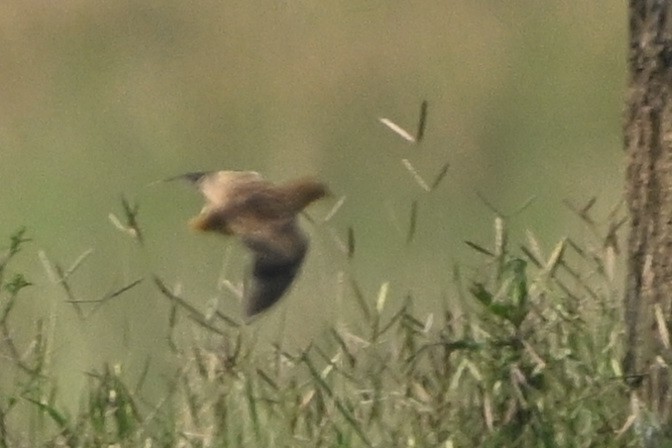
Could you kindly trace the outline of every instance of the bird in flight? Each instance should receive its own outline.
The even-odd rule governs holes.
[[[308,249],[308,239],[299,226],[297,216],[306,206],[328,194],[327,185],[313,178],[303,178],[278,185],[266,181],[259,173],[248,171],[218,171],[189,173],[172,179],[186,179],[196,186],[205,198],[206,204],[198,215],[190,220],[190,225],[194,230],[215,232],[225,235],[237,236],[254,255],[251,278],[244,290],[245,315],[249,318],[267,310],[281,298],[296,277]]]

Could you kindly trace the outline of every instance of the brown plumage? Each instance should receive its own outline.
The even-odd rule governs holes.
[[[312,178],[304,178],[281,185],[276,185],[264,180],[257,172],[227,171],[191,173],[179,176],[195,184],[205,197],[206,203],[200,213],[190,221],[191,228],[202,231],[212,231],[227,235],[236,235],[254,253],[251,280],[244,290],[245,314],[250,317],[266,310],[278,301],[297,275],[308,248],[308,239],[298,225],[297,215],[310,203],[323,197],[329,192],[326,185]]]

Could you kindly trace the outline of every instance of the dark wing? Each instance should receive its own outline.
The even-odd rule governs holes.
[[[258,234],[241,236],[243,243],[255,253],[250,282],[245,291],[245,313],[247,317],[251,317],[268,309],[278,301],[292,283],[300,268],[308,248],[308,240],[298,227],[294,219],[275,225],[262,234]]]

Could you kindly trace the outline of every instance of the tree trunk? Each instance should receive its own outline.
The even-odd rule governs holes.
[[[625,299],[625,319],[627,330],[626,351],[623,366],[633,388],[633,397],[650,411],[661,428],[670,428],[670,414],[672,410],[672,396],[670,368],[672,364],[669,330],[672,319],[672,22],[670,2],[666,0],[629,0],[629,84],[626,107],[625,142],[628,158],[626,196],[631,218]]]

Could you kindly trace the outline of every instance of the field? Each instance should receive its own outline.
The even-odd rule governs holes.
[[[0,147],[2,269],[1,316],[0,434],[6,446],[632,446],[639,433],[620,372],[623,242],[621,111],[626,74],[626,6],[606,2],[564,2],[546,6],[533,1],[383,2],[201,2],[197,4],[66,0],[57,4],[30,2],[3,4],[0,31]],[[276,182],[312,174],[327,182],[335,195],[309,208],[301,224],[311,236],[311,249],[299,279],[278,306],[248,326],[240,317],[239,291],[250,257],[236,240],[193,234],[184,223],[202,207],[198,194],[178,182],[156,182],[181,173],[207,169],[253,169]],[[423,141],[410,143],[379,120],[384,117],[414,134],[422,101],[429,103]]]

